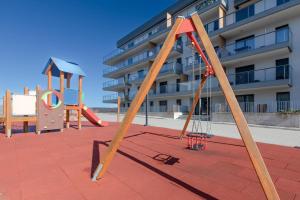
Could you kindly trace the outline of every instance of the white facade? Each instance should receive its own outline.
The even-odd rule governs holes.
[[[238,0],[199,0],[191,1],[190,5],[175,13],[165,13],[167,21],[161,22],[142,33],[136,34],[137,36],[124,44],[116,51],[104,58],[104,64],[108,65],[104,72],[104,77],[115,79],[104,84],[104,90],[117,92],[122,101],[122,108],[127,109],[161,47],[171,25],[178,15],[187,17],[192,13],[197,11],[206,27],[213,44],[219,56],[228,77],[242,108],[246,112],[267,112],[294,111],[300,109],[300,65],[300,0],[276,0],[244,1],[245,3],[237,5]],[[187,112],[191,106],[193,90],[199,82],[199,67],[197,63],[198,55],[193,60],[193,52],[185,35],[175,46],[160,74],[157,78],[148,96],[148,107],[151,112],[173,112],[178,111]],[[216,80],[212,77],[210,87],[205,87],[203,93],[202,106],[214,112],[228,112],[225,99]],[[118,95],[113,95],[102,98],[104,102],[115,103]],[[202,108],[202,114],[206,114],[205,108]],[[196,68],[193,73],[192,64]],[[210,106],[207,100],[211,101]],[[212,98],[207,99],[207,95]]]

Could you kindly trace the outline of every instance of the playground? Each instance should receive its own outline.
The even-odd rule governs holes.
[[[0,120],[3,124],[3,133],[0,139],[0,148],[4,154],[1,158],[0,173],[0,192],[4,199],[97,199],[101,198],[108,199],[262,199],[299,199],[300,175],[299,149],[266,144],[256,143],[230,84],[199,16],[195,13],[188,18],[182,17],[177,18],[151,68],[140,87],[121,123],[120,122],[120,100],[118,104],[117,122],[104,122],[84,104],[83,79],[86,75],[78,64],[51,57],[42,72],[47,78],[48,87],[44,89],[37,86],[35,90],[24,89],[24,94],[16,94],[7,90],[3,101],[3,115]],[[181,130],[177,130],[136,125],[133,121],[146,96],[175,43],[182,34],[186,35],[205,64],[201,79],[193,95],[192,107]],[[193,118],[196,107],[201,97],[202,89],[212,75],[217,78],[237,126],[241,139],[231,139],[215,136],[209,127],[203,131],[200,119]],[[78,87],[71,88],[71,77],[78,77]],[[59,80],[59,88],[53,88],[53,76]],[[191,131],[187,131],[189,123],[194,127]],[[194,34],[198,34],[202,47],[199,43]],[[71,121],[72,113],[77,117]],[[88,122],[82,122],[82,117],[86,118]]]
[[[119,124],[111,123],[109,127],[98,128],[89,123],[83,122],[83,128],[79,131],[75,129],[66,129],[63,134],[59,133],[46,133],[39,136],[33,132],[25,134],[17,134],[7,140],[4,135],[0,135],[0,149],[3,153],[1,157],[0,174],[1,179],[0,186],[1,199],[84,199],[88,200],[97,199],[142,199],[249,199],[265,199],[264,194],[258,181],[245,148],[241,140],[218,137],[214,137],[208,142],[208,147],[204,152],[186,150],[186,140],[182,141],[178,140],[178,131],[161,128],[132,125],[108,172],[103,180],[95,182],[91,182],[91,175],[103,155]],[[258,145],[264,159],[280,195],[281,199],[293,200],[299,198],[300,158],[298,149],[259,143]]]

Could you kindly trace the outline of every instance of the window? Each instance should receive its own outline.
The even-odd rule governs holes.
[[[195,80],[200,80],[200,75],[195,75]]]
[[[250,66],[245,66],[236,68],[235,71],[235,79],[236,85],[241,84],[246,84],[254,82],[254,65],[248,65]]]
[[[286,58],[282,59],[276,60],[276,80],[289,79],[289,58]]]
[[[240,106],[243,112],[254,112],[254,94],[249,94],[247,95],[238,95],[236,96]]]
[[[128,65],[129,65],[133,63],[133,58],[132,57],[128,59]]]
[[[130,48],[134,46],[134,42],[131,42],[128,44],[128,48]]]
[[[144,70],[139,70],[138,73],[138,77],[140,78],[144,78],[145,72],[144,74]]]
[[[160,82],[159,86],[160,90],[161,95],[163,93],[167,93],[167,82]]]
[[[241,9],[236,12],[236,22],[238,22],[242,20],[246,19],[252,16],[254,16],[254,4],[253,4],[249,6]]]
[[[167,101],[165,100],[163,101],[159,101],[159,111],[162,112],[167,112]]]
[[[181,106],[181,99],[177,99],[176,101],[176,105],[179,106]]]
[[[180,90],[180,84],[181,80],[180,79],[176,79],[176,92],[179,92]]]
[[[279,92],[277,93],[276,94],[277,108],[277,112],[284,112],[290,110],[290,92]]]
[[[154,102],[152,101],[150,101],[150,112],[154,112]]]
[[[255,48],[255,44],[254,35],[251,36],[237,40],[236,39],[235,46],[235,52],[238,53],[250,50]]]
[[[281,5],[290,1],[291,0],[277,0],[277,6]]]
[[[277,27],[276,30],[276,43],[278,43],[285,42],[289,40],[289,26],[287,25],[283,25],[285,26]]]

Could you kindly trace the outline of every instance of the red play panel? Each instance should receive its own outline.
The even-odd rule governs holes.
[[[48,200],[73,199],[91,200],[106,199],[201,199],[252,199],[265,199],[263,191],[260,186],[243,144],[240,140],[215,137],[209,139],[206,151],[194,151],[186,149],[188,141],[176,139],[180,132],[168,129],[135,125],[131,126],[129,133],[121,145],[120,149],[103,179],[96,182],[91,182],[91,174],[97,165],[107,146],[108,142],[115,134],[118,124],[112,123],[107,127],[98,128],[86,123],[81,131],[74,129],[67,129],[62,133],[52,132],[40,135],[18,133],[8,140],[3,133],[0,137],[0,199]],[[281,199],[288,199],[292,200],[300,198],[300,149],[290,148],[275,145],[259,144],[259,147],[280,195]]]

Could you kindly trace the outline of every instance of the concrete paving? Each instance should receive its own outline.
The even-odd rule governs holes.
[[[300,129],[287,128],[279,127],[268,127],[253,125],[249,125],[250,129],[255,141],[260,142],[271,144],[275,144],[280,145],[292,147],[300,147]],[[240,139],[240,136],[236,126],[237,125],[225,123],[211,123],[211,131],[213,135]],[[151,116],[149,119],[149,125],[151,126],[168,128],[177,130],[181,130],[184,126],[185,120],[181,119],[176,119],[176,120],[168,118],[157,117]],[[98,116],[103,120],[114,122],[116,122],[116,114],[112,113],[102,113]],[[139,115],[135,117],[133,124],[145,125],[145,116]],[[192,120],[188,127],[188,131],[192,131]],[[202,122],[203,130],[206,130],[206,122]],[[122,119],[124,115],[121,115],[121,119]]]

